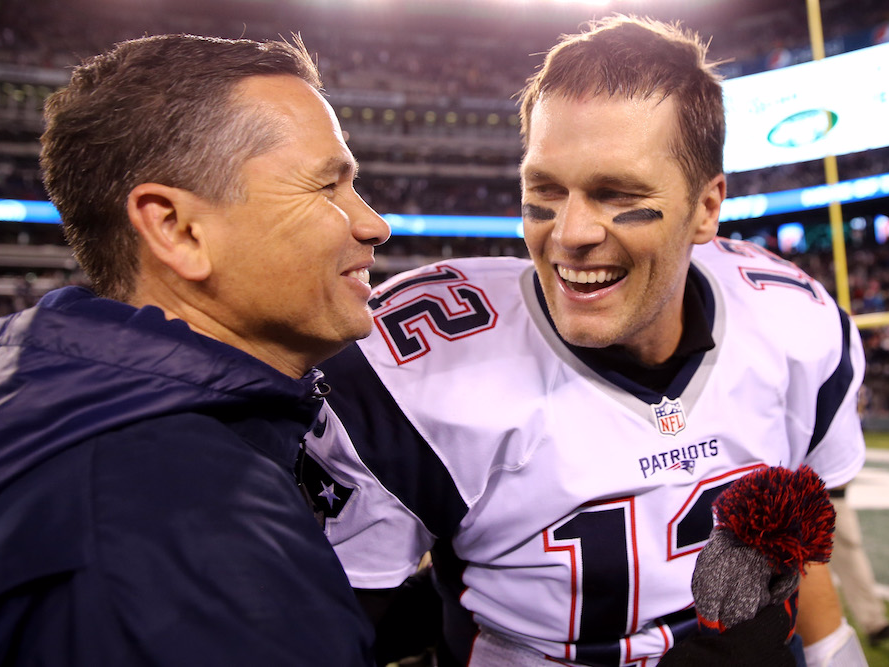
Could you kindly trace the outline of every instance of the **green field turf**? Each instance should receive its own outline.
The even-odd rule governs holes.
[[[866,445],[870,448],[885,449],[889,449],[889,432],[865,432]]]
[[[876,577],[879,583],[885,586],[889,586],[889,510],[880,510],[869,509],[858,511],[864,537],[865,545],[871,560]],[[869,647],[863,636],[862,642],[869,667],[889,667],[889,642],[884,642],[880,647],[874,648]],[[868,448],[884,450],[889,450],[889,433],[881,432],[867,432],[865,437]],[[867,462],[866,466],[889,470],[889,464]]]

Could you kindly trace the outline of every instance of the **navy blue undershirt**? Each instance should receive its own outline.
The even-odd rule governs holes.
[[[603,348],[589,348],[572,345],[559,337],[577,358],[597,373],[604,367],[617,373],[639,385],[660,394],[664,393],[679,372],[692,356],[701,354],[716,347],[711,332],[712,322],[704,303],[703,289],[709,289],[698,282],[704,279],[692,270],[686,282],[683,304],[683,332],[677,348],[671,357],[661,364],[648,365],[633,357],[623,346],[614,345]],[[534,280],[536,295],[551,327],[559,335],[554,323],[550,316],[537,275],[535,273]]]

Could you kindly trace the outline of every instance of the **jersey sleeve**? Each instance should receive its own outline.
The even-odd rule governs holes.
[[[863,379],[865,362],[859,333],[847,314],[842,311],[823,285],[792,263],[752,243],[718,237],[711,243],[700,247],[698,256],[715,271],[725,294],[729,317],[727,321],[734,343],[732,363],[750,366],[750,377],[759,375],[768,379],[763,383],[745,383],[761,395],[739,394],[734,399],[758,404],[760,410],[776,409],[782,413],[789,449],[779,464],[792,468],[806,463],[820,475],[829,488],[850,482],[864,463],[864,443],[858,410],[858,393]],[[778,404],[768,406],[773,387]]]
[[[428,444],[400,409],[365,358],[357,344],[321,366],[331,390],[319,421],[323,425],[307,437],[308,452],[341,484],[349,490],[349,499],[337,514],[326,519],[325,530],[339,557],[353,586],[359,588],[389,588],[397,586],[415,572],[423,555],[431,548],[437,538],[452,534],[467,510],[449,474]]]
[[[828,488],[834,488],[849,483],[863,466],[865,447],[858,407],[858,395],[865,371],[865,359],[859,332],[849,316],[837,306],[836,311],[836,324],[833,328],[835,343],[820,369],[820,376],[809,380],[818,388],[814,409],[814,417],[809,419],[812,426],[803,432],[803,437],[810,433],[808,442],[804,443],[806,451],[805,463],[819,473]],[[792,397],[788,412],[788,419],[793,419],[798,413]]]

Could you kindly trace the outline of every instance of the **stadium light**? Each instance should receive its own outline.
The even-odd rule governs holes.
[[[602,8],[614,4],[615,0],[500,0],[501,4],[514,5],[519,5],[527,7],[540,8],[555,5],[579,9],[587,7],[596,8]]]
[[[720,222],[734,222],[826,208],[833,202],[850,203],[889,198],[889,172],[831,184],[734,197],[725,200],[721,209]],[[514,217],[457,215],[387,214],[383,216],[392,227],[393,235],[500,237],[521,237],[521,217]],[[52,203],[43,201],[0,199],[0,221],[9,222],[42,223],[59,224],[62,220]],[[880,214],[879,243],[889,242],[889,218]]]
[[[598,8],[605,7],[611,4],[611,0],[553,0],[556,4],[585,6],[598,7]]]

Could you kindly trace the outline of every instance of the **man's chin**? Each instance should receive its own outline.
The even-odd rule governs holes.
[[[575,323],[567,324],[560,324],[557,320],[556,327],[562,339],[571,345],[584,348],[604,348],[614,343],[613,337],[605,335],[601,333],[591,333],[590,328]]]
[[[366,338],[373,332],[374,327],[373,320],[368,311],[364,317],[357,317],[351,332],[351,336],[345,341],[344,346],[346,346],[354,341]]]
[[[561,338],[570,344],[578,347],[591,348],[601,348],[613,344],[615,336],[603,326],[607,324],[605,313],[587,313],[577,308],[577,304],[568,304],[557,304],[555,308],[550,308],[550,315]]]

